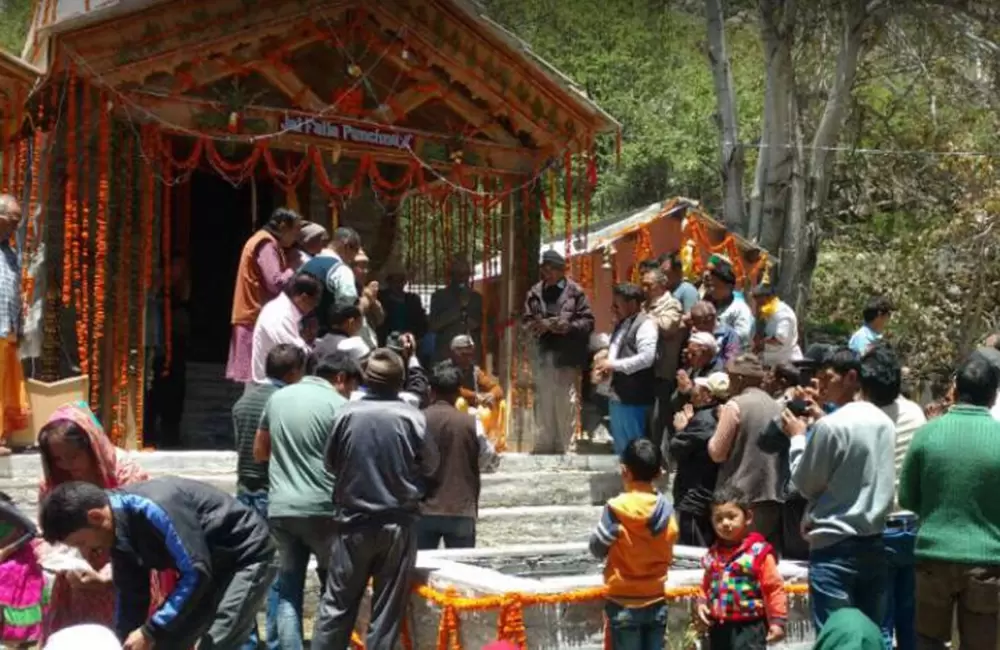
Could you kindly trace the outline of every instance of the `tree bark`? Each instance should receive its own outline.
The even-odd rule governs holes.
[[[766,151],[766,161],[763,166],[759,166],[756,180],[759,184],[761,217],[759,244],[781,260],[783,254],[784,232],[789,207],[794,153],[794,124],[797,116],[792,113],[793,97],[795,92],[794,69],[792,53],[796,15],[795,0],[759,0],[762,40],[764,45],[766,66],[766,139],[761,142],[762,151]]]
[[[782,246],[779,291],[789,302],[800,308],[806,304],[811,284],[811,274],[818,251],[819,220],[827,202],[836,153],[835,147],[839,141],[864,47],[864,32],[872,11],[876,9],[876,4],[868,5],[865,0],[851,0],[843,7],[843,26],[835,73],[821,119],[812,140],[807,170],[803,167],[805,156],[801,131],[796,128],[793,167],[793,186]],[[798,109],[792,112],[798,124]]]
[[[748,231],[743,195],[743,185],[745,169],[744,151],[739,139],[737,103],[726,41],[723,0],[705,0],[710,64],[712,68],[717,106],[716,118],[720,131],[720,171],[723,183],[723,220],[729,229],[745,235]]]

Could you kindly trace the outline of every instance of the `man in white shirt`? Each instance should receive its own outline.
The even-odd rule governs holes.
[[[299,273],[292,280],[286,290],[264,306],[254,326],[252,345],[252,378],[255,383],[267,383],[266,359],[271,349],[279,344],[285,343],[295,345],[308,353],[310,349],[301,335],[300,324],[303,316],[315,310],[319,304],[323,289],[319,280],[307,273]]]
[[[792,308],[778,297],[772,285],[765,284],[757,287],[753,293],[759,318],[764,324],[764,330],[758,343],[762,363],[768,368],[802,359],[802,353],[798,343],[798,329],[797,316]]]
[[[707,292],[705,298],[716,307],[718,322],[728,326],[737,332],[745,350],[749,349],[752,340],[754,325],[753,313],[745,300],[735,292],[737,280],[733,267],[725,261],[721,260],[716,264],[712,266],[707,277]]]
[[[643,313],[644,294],[641,288],[631,283],[622,283],[614,287],[613,310],[617,323],[611,339],[608,357],[595,363],[595,372],[602,380],[610,380],[612,392],[609,404],[611,431],[615,453],[622,455],[630,442],[647,434],[649,415],[655,400],[655,376],[654,365],[659,334],[656,320]]]

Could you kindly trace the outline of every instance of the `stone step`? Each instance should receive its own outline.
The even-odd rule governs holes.
[[[151,475],[158,476],[183,474],[194,475],[228,474],[233,472],[238,460],[235,451],[149,451],[143,452],[127,452],[128,456],[139,462]],[[515,453],[503,453],[498,468],[498,473],[581,472],[620,472],[620,461],[613,454],[573,455],[538,455]],[[0,458],[0,480],[11,478],[38,480],[41,476],[40,458],[37,452],[16,455]]]
[[[568,471],[564,472],[518,473],[503,472],[483,475],[480,499],[480,507],[484,509],[501,508],[529,508],[551,506],[586,506],[603,503],[622,489],[619,475],[611,473]],[[0,479],[0,490],[5,491],[25,512],[36,512],[38,481],[34,479],[20,479]],[[236,490],[236,474],[197,474],[179,473],[175,475],[207,483],[231,494]]]

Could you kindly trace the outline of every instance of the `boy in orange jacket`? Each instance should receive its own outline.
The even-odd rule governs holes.
[[[590,541],[591,552],[597,557],[605,559],[604,581],[608,591],[605,611],[610,625],[612,650],[663,650],[667,618],[667,604],[665,598],[665,584],[673,556],[673,548],[678,536],[678,529],[670,502],[651,485],[661,472],[661,452],[649,439],[641,438],[630,442],[622,456],[622,474],[626,491],[608,501]]]

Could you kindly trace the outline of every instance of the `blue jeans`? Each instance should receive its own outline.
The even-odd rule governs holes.
[[[445,548],[474,548],[476,540],[476,519],[471,517],[432,515],[425,515],[420,518],[417,527],[417,540],[418,550],[437,550],[443,539]]]
[[[265,619],[265,632],[267,640],[266,646],[268,650],[280,650],[281,647],[277,636],[277,612],[278,600],[277,581],[275,581],[268,592]],[[250,507],[266,520],[268,516],[268,491],[249,492],[238,489],[236,497],[239,502]],[[258,650],[260,641],[257,626],[255,625],[247,642],[242,646],[242,650]]]
[[[831,613],[839,609],[849,607],[857,608],[874,621],[882,621],[885,614],[886,593],[888,573],[885,548],[882,535],[865,537],[851,537],[826,547],[810,551],[808,584],[813,621],[816,629],[820,630]]]
[[[916,592],[915,563],[914,551],[918,528],[918,520],[914,514],[894,515],[889,518],[883,537],[887,556],[888,572],[885,615],[882,620],[881,628],[886,650],[893,650],[894,632],[897,650],[916,650],[916,641],[915,596]]]
[[[270,521],[273,535],[277,545],[280,565],[277,582],[277,634],[281,650],[303,650],[303,611],[304,591],[310,557],[316,554],[320,584],[325,587],[330,555],[331,542],[334,532],[333,517],[272,517]]]
[[[610,429],[614,450],[617,455],[621,456],[631,441],[641,438],[646,434],[649,413],[653,405],[638,405],[624,404],[619,401],[612,399],[609,403]]]
[[[627,608],[613,602],[608,601],[605,606],[605,612],[609,624],[612,650],[663,650],[665,646],[665,639],[667,620],[667,605],[664,600],[642,608]]]

